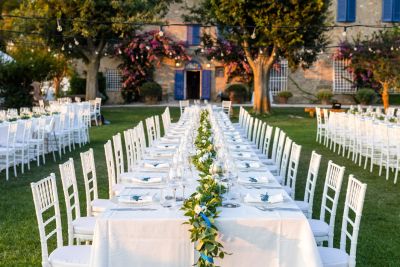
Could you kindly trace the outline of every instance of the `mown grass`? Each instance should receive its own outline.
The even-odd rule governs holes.
[[[323,156],[315,194],[314,211],[314,217],[319,216],[319,211],[323,186],[328,159],[346,167],[346,172],[340,200],[335,230],[335,247],[339,246],[341,219],[348,175],[353,174],[368,185],[358,244],[357,261],[358,266],[400,266],[400,247],[399,242],[400,234],[397,230],[400,217],[400,210],[397,197],[399,193],[399,186],[378,176],[377,167],[372,174],[357,166],[347,159],[332,152],[321,145],[315,142],[316,120],[308,117],[302,109],[290,108],[276,108],[272,115],[261,117],[267,122],[284,130],[294,141],[302,146],[302,151],[296,189],[296,199],[302,199],[304,192],[305,182],[311,151],[315,150]],[[82,214],[86,214],[84,190],[79,152],[86,151],[90,146],[94,149],[98,178],[99,196],[105,199],[108,195],[108,184],[103,145],[114,134],[134,126],[137,122],[151,115],[162,113],[163,108],[112,108],[103,110],[104,117],[111,121],[111,125],[91,128],[91,144],[64,155],[62,160],[53,161],[52,157],[48,156],[46,165],[38,167],[34,166],[23,175],[19,174],[17,178],[11,177],[10,181],[6,182],[4,172],[1,173],[0,190],[0,266],[40,266],[41,262],[40,245],[35,214],[30,187],[30,183],[41,179],[53,171],[56,175],[62,216],[64,237],[67,229],[64,203],[58,165],[70,157],[74,158],[81,202]],[[171,112],[174,119],[178,117],[180,111],[176,108],[172,108]],[[238,109],[234,109],[237,116]]]

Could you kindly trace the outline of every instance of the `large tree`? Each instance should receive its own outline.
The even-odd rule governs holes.
[[[19,29],[24,29],[30,33],[36,33],[40,35],[53,50],[55,49],[69,57],[78,58],[82,59],[86,65],[86,99],[93,99],[98,95],[98,88],[97,75],[99,68],[101,59],[107,51],[113,50],[113,46],[120,40],[133,33],[145,22],[153,22],[157,21],[165,15],[168,10],[168,5],[178,0],[145,0],[141,1],[131,0],[120,1],[100,0],[78,0],[70,1],[48,0],[42,0],[30,1],[26,0],[21,6],[17,14],[26,17],[37,17],[34,19],[29,19],[13,18],[14,22],[19,19],[23,21],[20,23],[13,23],[13,25],[18,25]]]
[[[244,51],[246,59],[252,70],[254,85],[254,110],[258,113],[270,112],[269,87],[268,89],[270,71],[277,59],[281,57],[287,59],[290,67],[294,70],[299,66],[307,68],[316,60],[320,51],[324,49],[327,43],[324,33],[326,29],[327,11],[330,0],[310,0],[306,1],[290,0],[266,0],[262,1],[256,0],[239,1],[225,0],[204,0],[198,5],[191,8],[191,15],[184,17],[187,21],[212,23],[219,26],[219,32],[225,38],[239,45]]]

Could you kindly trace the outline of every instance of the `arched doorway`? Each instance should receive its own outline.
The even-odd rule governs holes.
[[[201,82],[201,66],[198,62],[194,61],[191,61],[186,64],[185,69],[185,77],[186,99],[200,99],[201,93],[200,94]]]
[[[207,69],[202,69],[201,64],[196,61],[192,60],[186,64],[184,68],[182,69],[175,70],[174,98],[177,100],[190,99],[204,99],[211,100],[212,76],[212,71]]]

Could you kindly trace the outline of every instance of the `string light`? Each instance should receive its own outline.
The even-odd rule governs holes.
[[[347,35],[347,27],[344,27],[344,29],[342,33],[342,36],[346,37]]]
[[[98,55],[100,53],[97,51],[95,51],[95,54]]]
[[[61,50],[64,51],[65,49],[64,45],[63,44]]]
[[[61,23],[60,25],[60,21],[61,20],[57,19],[57,30],[58,32],[62,32],[63,29],[62,28]]]
[[[51,48],[49,46],[47,50],[49,52],[51,52]]]
[[[160,29],[158,35],[161,37],[165,36],[164,35],[164,33],[162,29],[162,26],[160,26]]]
[[[204,53],[204,48],[201,48],[200,52],[203,53]]]
[[[119,55],[120,54],[122,54],[122,52],[120,48],[118,50]]]
[[[71,50],[72,48],[72,44],[70,42],[68,46]]]
[[[253,34],[252,32],[251,39],[256,39],[256,31],[255,33],[256,29],[254,26]]]
[[[75,38],[74,37],[74,42],[77,47],[79,44],[78,40]]]
[[[206,66],[208,67],[206,68],[208,68],[212,67],[211,66],[210,62],[209,64],[208,62]]]

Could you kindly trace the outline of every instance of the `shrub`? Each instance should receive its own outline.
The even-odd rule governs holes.
[[[236,97],[245,99],[247,96],[247,89],[245,85],[238,83],[239,84],[235,84],[229,85],[226,91],[228,94],[232,92],[233,93],[234,93]]]
[[[355,98],[357,102],[364,104],[370,104],[374,102],[376,98],[376,94],[374,90],[369,88],[360,88],[356,93]]]
[[[140,88],[140,96],[145,97],[156,97],[157,99],[161,99],[162,93],[162,88],[158,83],[149,81],[142,84]]]
[[[316,97],[320,100],[330,100],[333,96],[333,94],[331,90],[327,89],[321,89],[317,91]]]
[[[285,98],[289,98],[293,96],[292,92],[288,91],[281,91],[276,95],[279,97]]]

